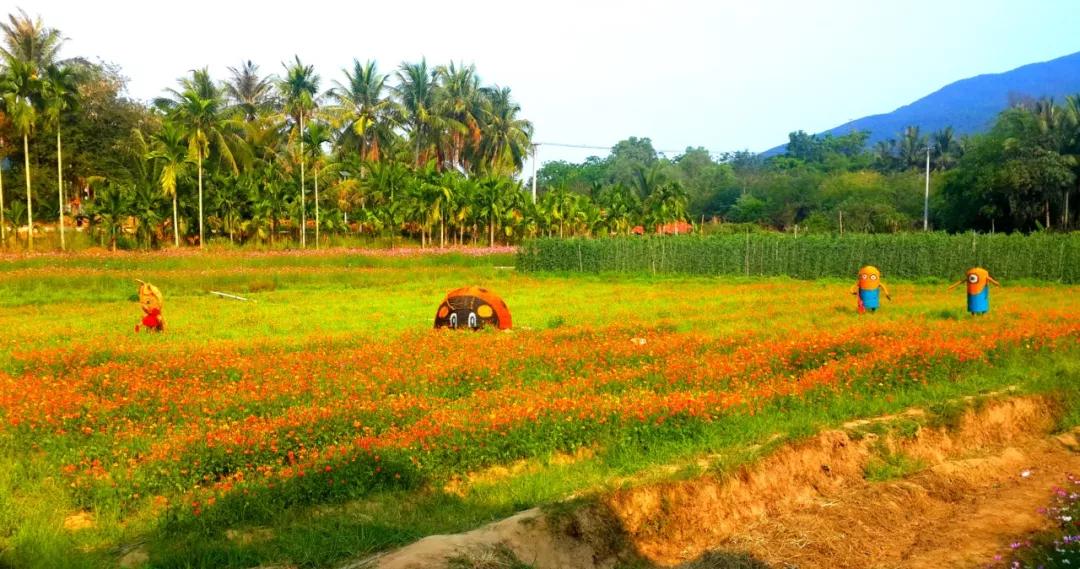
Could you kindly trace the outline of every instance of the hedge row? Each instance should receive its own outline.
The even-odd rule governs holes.
[[[878,235],[861,234],[840,236],[818,235],[796,237],[789,234],[764,234],[573,239],[544,238],[528,241],[519,248],[517,266],[520,271],[549,271],[716,275],[775,276],[782,275],[803,279],[852,276],[864,264],[876,265],[886,276],[898,278],[938,277],[945,279],[959,279],[970,266],[983,266],[999,279],[1026,278],[1067,283],[1080,283],[1080,233],[1068,234],[1007,235],[923,233]]]

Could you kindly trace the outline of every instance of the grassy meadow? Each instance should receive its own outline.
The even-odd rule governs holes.
[[[731,469],[780,444],[852,418],[883,414],[916,405],[947,413],[944,402],[965,395],[1012,390],[1060,394],[1064,428],[1080,422],[1080,286],[1020,280],[992,290],[990,315],[968,317],[963,290],[947,291],[943,279],[896,280],[885,279],[894,298],[874,314],[857,315],[848,279],[797,280],[785,278],[519,273],[514,254],[370,254],[339,250],[301,253],[213,252],[0,256],[0,566],[95,567],[142,563],[157,567],[331,566],[435,534],[463,531],[531,506],[551,504],[624,485]],[[513,331],[464,333],[431,330],[435,309],[447,290],[471,284],[489,287],[507,301],[513,316]],[[165,334],[137,334],[136,277],[157,284],[165,294]],[[247,296],[252,303],[218,298],[211,290]]]

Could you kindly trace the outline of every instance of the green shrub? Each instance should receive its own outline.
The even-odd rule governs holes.
[[[1069,283],[1080,283],[1080,233],[1062,234],[1006,235],[924,233],[904,234],[813,235],[798,237],[787,234],[745,232],[741,235],[705,235],[590,239],[580,238],[567,239],[545,238],[527,241],[519,248],[517,268],[522,271],[608,272],[638,274],[671,273],[705,275],[786,276],[803,279],[830,277],[853,277],[862,265],[870,264],[878,267],[886,278],[959,280],[972,265],[986,267],[997,280],[1031,279]]]

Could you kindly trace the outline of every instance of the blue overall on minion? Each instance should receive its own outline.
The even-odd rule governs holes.
[[[973,314],[983,314],[989,312],[989,287],[985,285],[980,292],[973,294],[969,293],[967,296],[967,301],[968,311]]]
[[[880,289],[866,289],[860,288],[858,292],[859,297],[865,309],[870,310],[877,310],[880,306]]]

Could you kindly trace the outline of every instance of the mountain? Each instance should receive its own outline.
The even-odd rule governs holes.
[[[888,113],[864,117],[825,131],[819,134],[843,135],[855,130],[866,130],[870,132],[868,145],[891,138],[898,138],[900,132],[908,126],[919,126],[922,132],[931,132],[951,125],[957,135],[977,133],[989,128],[998,114],[1015,99],[1051,97],[1060,102],[1068,95],[1080,94],[1080,51],[1051,61],[1026,65],[1003,73],[980,75],[954,82],[933,93]],[[785,144],[762,153],[767,156],[785,152]]]

